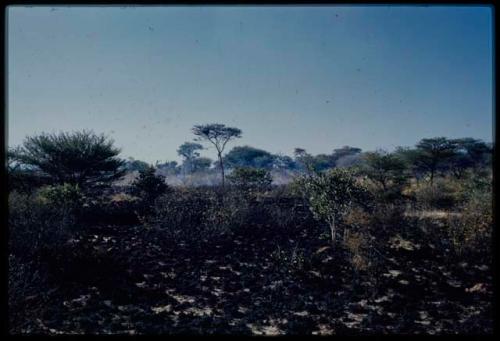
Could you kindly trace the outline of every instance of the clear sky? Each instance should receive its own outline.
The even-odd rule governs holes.
[[[314,154],[331,152],[334,148],[349,145],[371,150],[378,148],[391,149],[398,145],[411,146],[423,137],[446,136],[451,138],[470,136],[492,142],[493,117],[492,12],[491,7],[376,7],[340,6],[306,7],[297,6],[269,7],[8,7],[8,144],[19,145],[27,135],[43,132],[71,131],[85,128],[108,134],[122,150],[122,157],[132,157],[150,162],[180,159],[175,152],[180,143],[194,139],[190,129],[195,124],[218,122],[242,129],[244,137],[227,146],[248,145],[290,155],[295,147],[302,147]],[[203,155],[213,157],[213,151],[207,150]]]

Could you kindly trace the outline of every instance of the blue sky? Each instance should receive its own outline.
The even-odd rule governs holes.
[[[435,136],[460,137],[470,136],[492,142],[493,116],[492,9],[488,7],[349,6],[213,7],[11,7],[8,12],[8,142],[10,146],[20,144],[26,136],[38,133],[88,129],[108,134],[122,150],[121,157],[132,157],[150,162],[180,159],[175,152],[180,144],[193,139],[190,129],[195,124],[218,122],[243,129],[243,137],[227,146],[249,145],[277,153],[292,154],[294,147],[303,147],[313,154],[327,153],[346,144],[369,150],[413,145],[422,138]],[[215,157],[213,150],[206,150],[203,155]]]

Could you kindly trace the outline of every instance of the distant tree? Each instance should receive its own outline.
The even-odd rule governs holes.
[[[274,160],[274,156],[270,153],[264,150],[248,146],[237,146],[228,152],[224,158],[226,165],[233,168],[238,167],[247,167],[264,168],[269,169],[272,167]]]
[[[145,203],[152,203],[156,198],[165,193],[168,189],[168,187],[163,176],[155,174],[157,170],[152,166],[150,166],[144,170],[141,170],[139,176],[132,185],[132,194],[140,198]]]
[[[242,190],[247,191],[253,189],[263,190],[269,188],[272,182],[272,178],[268,170],[248,167],[236,167],[228,177],[229,182]]]
[[[314,157],[305,150],[306,149],[300,148],[295,148],[294,151],[295,162],[299,165],[299,168],[306,172],[310,175],[315,171],[314,166]]]
[[[323,154],[319,154],[315,156],[313,160],[314,168],[317,171],[322,171],[327,169],[332,168],[336,165],[331,155]]]
[[[432,186],[436,172],[449,161],[457,155],[457,145],[455,141],[442,137],[437,137],[435,138],[426,138],[421,140],[416,146],[417,154],[416,152],[415,158],[416,166],[423,170],[425,172],[430,174],[430,182]]]
[[[468,169],[472,169],[476,170],[487,165],[491,162],[492,148],[486,143],[480,140],[472,138],[461,138],[452,140],[456,144],[457,152],[450,159],[447,167],[457,178],[461,178],[464,172]]]
[[[338,166],[338,161],[344,158],[356,155],[361,153],[362,149],[354,147],[348,146],[343,146],[342,148],[334,149],[333,153],[331,155],[331,162],[336,166]]]
[[[179,155],[186,159],[192,159],[200,156],[198,150],[202,150],[203,148],[204,147],[200,144],[191,142],[185,142],[179,147],[177,151],[178,155]]]
[[[181,167],[179,167],[177,162],[175,161],[166,161],[163,163],[157,161],[155,165],[158,174],[161,174],[165,176],[174,176],[180,174],[181,171]]]
[[[199,157],[192,160],[192,171],[195,172],[200,172],[205,171],[209,169],[213,161],[209,158],[205,157]]]
[[[384,151],[379,151],[375,152],[368,152],[364,154],[364,158],[365,162],[363,170],[368,177],[380,185],[384,191],[387,191],[390,183],[398,185],[404,183],[407,179],[406,171],[407,167],[406,163],[397,155],[388,153]]]
[[[242,133],[240,129],[232,127],[227,127],[223,124],[214,123],[214,124],[199,125],[195,125],[192,130],[195,135],[198,136],[198,140],[203,140],[208,141],[216,147],[222,179],[222,186],[223,188],[225,183],[224,166],[222,154],[224,150],[227,143],[231,140],[236,138],[240,138]]]
[[[292,170],[297,168],[297,164],[295,162],[290,156],[279,154],[275,155],[274,154],[273,163],[273,168],[282,170],[283,169],[288,169]]]
[[[107,186],[113,181],[123,176],[123,161],[116,157],[121,151],[113,146],[113,141],[102,135],[97,135],[90,131],[84,131],[79,132],[52,134],[43,133],[37,136],[28,137],[24,140],[23,145],[13,150],[13,157],[18,162],[49,177],[53,183],[67,183],[78,185],[82,190],[100,188]]]
[[[393,153],[396,156],[405,163],[405,165],[409,171],[415,178],[417,181],[422,178],[422,177],[426,173],[418,166],[417,162],[420,152],[414,148],[398,146]]]
[[[198,151],[203,149],[203,146],[201,144],[190,142],[185,142],[178,148],[177,152],[179,156],[183,157],[183,168],[185,173],[191,173],[193,170],[193,160],[200,156]]]
[[[128,171],[142,171],[146,170],[149,166],[149,164],[145,162],[140,160],[136,160],[132,158],[129,158],[124,164],[124,168]]]

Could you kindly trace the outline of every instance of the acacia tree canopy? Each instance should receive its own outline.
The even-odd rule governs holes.
[[[198,136],[198,140],[208,141],[215,146],[218,156],[222,179],[222,185],[224,188],[224,166],[223,161],[222,154],[226,145],[230,140],[241,137],[242,132],[240,129],[233,127],[226,127],[224,124],[214,123],[213,124],[199,125],[195,125],[192,129],[193,133]]]
[[[98,135],[90,131],[85,130],[69,133],[49,134],[45,133],[35,136],[27,137],[21,146],[14,149],[12,154],[16,161],[46,175],[55,183],[68,183],[78,185],[83,189],[101,187],[108,185],[113,181],[119,178],[124,174],[123,161],[117,157],[121,150],[113,146],[114,141],[102,134]]]

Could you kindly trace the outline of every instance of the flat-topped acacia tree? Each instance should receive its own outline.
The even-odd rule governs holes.
[[[192,129],[193,133],[198,136],[197,141],[202,141],[200,140],[208,141],[214,145],[217,151],[217,154],[221,171],[222,181],[222,186],[223,188],[225,183],[224,166],[223,161],[222,154],[226,145],[230,140],[241,137],[242,132],[240,129],[233,127],[227,127],[223,124],[213,123],[214,124],[199,125],[195,125]]]

